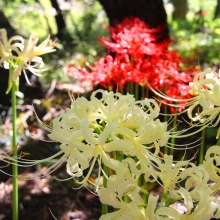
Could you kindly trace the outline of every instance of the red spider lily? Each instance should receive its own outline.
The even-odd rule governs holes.
[[[72,65],[67,66],[67,71],[69,75],[82,81],[89,81],[93,84],[98,84],[106,88],[109,86],[113,87],[117,84],[121,89],[129,80],[128,75],[132,73],[133,65],[125,55],[122,56],[121,54],[116,54],[114,58],[113,57],[109,55],[102,57],[96,62],[94,63],[94,67],[92,66],[87,62],[86,61],[87,68],[78,66],[80,67],[77,68]]]
[[[119,90],[123,88],[126,83],[131,82],[141,84],[147,81],[155,90],[160,90],[168,96],[176,99],[192,97],[189,93],[190,88],[189,84],[193,79],[195,72],[194,67],[188,69],[181,67],[185,62],[176,51],[170,51],[167,48],[171,42],[169,38],[159,42],[160,34],[164,29],[164,25],[153,29],[149,29],[144,22],[137,18],[126,18],[123,22],[115,27],[110,27],[111,40],[104,37],[100,37],[100,43],[109,50],[109,55],[102,57],[91,66],[87,61],[86,64],[87,68],[83,67],[68,66],[67,71],[70,75],[82,81],[89,80],[94,84],[98,84],[104,87],[110,86],[114,88],[117,84]]]
[[[153,29],[148,28],[145,23],[138,18],[125,18],[122,23],[117,25],[116,27],[110,27],[111,40],[104,37],[100,37],[100,44],[108,49],[118,53],[134,54],[138,54],[153,55],[162,51],[167,48],[171,41],[167,39],[161,42],[157,42],[160,36],[160,33],[162,33],[166,27],[163,25]]]

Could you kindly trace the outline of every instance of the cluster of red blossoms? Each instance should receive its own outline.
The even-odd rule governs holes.
[[[156,90],[160,90],[168,96],[174,98],[191,98],[190,92],[189,82],[191,82],[195,73],[194,67],[189,68],[183,67],[185,62],[176,51],[172,51],[167,49],[171,42],[170,38],[159,42],[158,41],[160,34],[164,29],[163,25],[153,29],[148,28],[145,23],[138,18],[125,18],[122,23],[114,27],[110,27],[111,40],[104,37],[100,37],[100,42],[108,51],[108,55],[100,58],[93,66],[86,62],[86,67],[77,67],[70,64],[67,68],[68,74],[81,81],[90,81],[94,84],[98,84],[106,88],[110,86],[113,88],[123,89],[126,83],[133,82],[140,85],[145,83],[146,81]]]

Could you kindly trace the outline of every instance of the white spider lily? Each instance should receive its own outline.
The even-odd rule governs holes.
[[[160,151],[160,145],[162,146],[167,143],[167,141],[169,138],[169,133],[166,129],[167,127],[166,123],[163,123],[158,120],[155,121],[150,121],[148,124],[147,122],[142,126],[140,126],[140,131],[138,130],[136,134],[136,132],[125,127],[116,128],[113,133],[112,136],[113,140],[117,140],[118,135],[119,135],[124,138],[123,139],[128,141],[128,144],[132,147],[126,151],[125,149],[122,149],[124,154],[127,155],[136,156],[138,159],[140,163],[141,169],[145,169],[145,173],[148,169],[149,173],[152,168],[152,161],[157,161],[157,157]],[[148,150],[153,148],[154,149],[154,153],[149,152],[151,151]],[[106,148],[106,152],[112,149]]]
[[[72,164],[68,163],[67,166],[71,166],[76,164],[77,163],[81,164],[81,161],[77,160],[77,156],[78,157],[83,154],[83,159],[87,158],[87,162],[89,162],[93,157],[94,163],[99,157],[101,162],[110,168],[114,170],[120,175],[123,177],[125,172],[126,172],[126,168],[123,164],[118,161],[111,158],[106,154],[104,150],[106,146],[107,144],[108,146],[107,140],[109,136],[115,128],[116,126],[117,128],[117,123],[111,123],[106,126],[103,131],[99,136],[98,138],[94,138],[93,135],[93,130],[87,126],[89,125],[88,121],[82,121],[80,124],[82,134],[83,134],[84,139],[87,144],[83,144],[81,141],[79,145],[75,145],[78,151],[76,155],[76,150],[70,155],[68,160],[74,158]],[[121,146],[126,149],[130,148],[126,141],[125,143],[122,142],[124,141],[120,142]],[[90,169],[92,171],[94,164],[93,162],[93,167],[91,164]],[[71,148],[74,149],[74,143]],[[113,142],[110,143],[114,143],[114,140]],[[114,147],[113,150],[115,150]]]
[[[196,190],[202,190],[206,191],[209,195],[213,194],[213,192],[210,188],[208,184],[208,182],[210,178],[209,174],[206,169],[202,166],[196,166],[198,167],[186,168],[192,171],[188,176],[186,181],[185,184],[185,188],[192,193]]]
[[[205,89],[212,90],[215,83],[218,83],[219,80],[216,73],[210,69],[208,69],[203,72],[201,72],[195,75],[193,82],[194,83],[190,83],[190,85],[194,93],[199,94],[205,91],[207,90]],[[204,86],[206,87],[203,87]]]
[[[104,148],[106,152],[111,152],[117,149],[117,151],[122,151],[126,155],[136,156],[140,161],[142,167],[145,166],[145,170],[152,166],[150,160],[154,160],[158,154],[160,150],[160,146],[164,146],[167,142],[170,136],[169,132],[167,130],[167,123],[160,122],[160,120],[155,118],[159,115],[160,108],[157,103],[152,99],[148,99],[140,101],[135,101],[134,97],[128,94],[127,95],[123,95],[119,93],[108,92],[102,90],[98,90],[92,94],[91,98],[91,102],[97,107],[97,112],[93,115],[105,123],[108,123],[115,120],[118,122],[118,126],[112,133],[112,138],[115,142],[111,142]],[[133,146],[126,149],[123,148],[120,142],[128,143],[128,146]],[[155,148],[154,156],[151,156],[151,154],[148,150],[152,148]],[[98,99],[95,97],[98,93],[102,95],[101,99]]]
[[[156,118],[159,114],[159,107],[155,101],[150,99],[136,102],[133,96],[99,90],[93,93],[91,99],[79,98],[72,102],[71,107],[58,117],[53,119],[53,123],[52,127],[45,125],[39,120],[41,125],[50,132],[49,136],[51,140],[61,143],[60,147],[61,149],[57,154],[48,158],[38,161],[33,161],[34,164],[62,155],[58,162],[48,169],[48,172],[52,172],[55,169],[65,160],[67,161],[67,173],[73,178],[81,178],[79,184],[84,184],[88,179],[91,174],[96,163],[97,163],[99,168],[98,179],[102,173],[105,174],[101,167],[101,163],[113,170],[121,179],[128,178],[128,167],[134,166],[139,168],[133,168],[135,175],[135,181],[143,173],[150,173],[155,168],[155,164],[160,160],[158,156],[160,151],[160,147],[166,144],[170,135],[167,129],[167,123],[163,122]],[[126,155],[135,156],[139,160],[137,165],[132,160],[120,161],[115,157],[116,153]],[[94,96],[98,93],[104,95],[100,100]],[[31,161],[23,160],[22,164],[31,164]],[[89,170],[85,176],[85,169]],[[154,149],[153,153],[149,150]]]
[[[125,164],[126,167],[130,167],[129,168],[125,174],[125,179],[128,180],[137,181],[141,174],[145,172],[139,168],[136,168],[139,166],[139,162],[135,162],[132,158],[127,158],[121,161],[123,162],[121,163]]]
[[[108,204],[120,210],[101,216],[100,220],[116,219],[120,220],[125,219],[157,220],[161,219],[186,220],[186,219],[193,220],[201,219],[206,220],[214,216],[218,217],[220,214],[219,208],[220,202],[213,196],[207,183],[209,176],[202,166],[197,167],[193,167],[184,169],[183,175],[178,175],[179,169],[174,170],[174,175],[168,176],[174,181],[179,179],[183,180],[186,179],[185,188],[173,189],[174,192],[167,191],[168,195],[167,200],[173,199],[174,201],[183,200],[186,210],[184,214],[180,213],[172,207],[163,207],[164,203],[159,204],[159,196],[154,197],[151,194],[146,205],[146,209],[142,208],[145,206],[139,198],[139,197],[140,188],[136,185],[134,180],[124,181],[122,183],[121,179],[116,176],[110,176],[107,188],[101,188],[98,192],[100,199],[103,204]],[[131,199],[131,203],[126,203],[122,197],[128,195]],[[169,160],[167,164],[171,162],[170,157],[165,160]],[[179,185],[176,182],[175,188]],[[180,167],[187,164],[183,163]],[[137,200],[132,198],[138,198]],[[136,195],[132,197],[131,195]],[[178,176],[176,179],[175,176]]]
[[[146,220],[145,216],[143,214],[134,202],[129,202],[131,203],[124,203],[121,208],[117,211],[103,215],[98,219],[100,220],[113,220],[111,219],[118,220]],[[152,220],[154,220],[153,218]]]
[[[126,140],[122,140],[116,143],[113,141],[109,143],[107,140],[112,132],[117,126],[117,122],[108,123],[101,133],[96,139],[93,135],[93,129],[89,127],[90,123],[87,119],[82,120],[78,120],[79,125],[78,130],[74,130],[65,129],[65,127],[60,127],[59,123],[59,119],[55,118],[54,121],[53,132],[47,136],[51,138],[62,143],[60,147],[65,156],[67,160],[67,173],[73,177],[83,177],[83,171],[89,167],[89,171],[83,181],[79,182],[79,184],[84,184],[88,179],[93,170],[95,162],[99,161],[107,166],[113,170],[117,173],[123,178],[126,171],[126,166],[120,162],[116,160],[111,158],[106,154],[105,150],[110,144],[113,151],[117,151],[119,146],[125,150],[129,150],[131,147]]]
[[[132,199],[133,199],[134,202],[143,204],[143,200],[142,199],[139,195],[140,188],[138,186],[136,181],[128,180],[121,180],[121,178],[116,175],[113,175],[108,178],[107,187],[107,188],[102,187],[102,188],[98,190],[98,193],[100,200],[103,204],[107,204],[116,208],[121,208],[124,202],[124,196],[127,195]]]
[[[154,212],[159,196],[153,197],[155,196],[150,195],[148,201],[147,207],[143,212],[141,208],[137,206],[144,206],[143,200],[139,194],[140,189],[138,186],[136,181],[128,180],[121,181],[115,174],[108,179],[107,188],[101,188],[98,193],[100,200],[103,204],[107,204],[114,207],[120,210],[110,213],[101,216],[100,220],[109,220],[113,219],[122,220],[146,220],[150,219],[152,220],[156,220]],[[131,200],[132,201],[128,203],[124,201],[124,196],[128,195]]]
[[[121,220],[157,220],[155,213],[155,211],[159,197],[160,196],[156,196],[150,195],[148,199],[148,203],[145,209],[140,208],[144,205],[143,201],[139,194],[139,188],[136,182],[131,181],[127,181],[121,182],[117,176],[111,176],[108,181],[107,188],[101,188],[98,192],[100,200],[103,204],[107,204],[114,207],[120,209],[118,210],[101,216],[99,220],[110,220],[114,219]],[[123,198],[125,195],[129,196],[132,202],[126,203]]]
[[[135,103],[135,100],[133,96],[128,94],[127,95],[123,95],[120,93],[116,93],[110,92],[103,90],[97,90],[92,93],[91,98],[91,99],[94,104],[95,105],[99,107],[99,108],[96,113],[96,117],[100,120],[105,121],[103,122],[108,123],[117,120],[118,122],[126,120],[126,116],[131,112],[134,107]],[[96,95],[99,95],[99,93],[103,96],[99,99],[96,98]]]
[[[208,172],[210,176],[210,179],[215,182],[220,182],[220,176],[217,174],[220,172],[220,168],[217,167],[220,165],[220,146],[215,145],[215,146],[210,147],[206,152],[205,159],[203,162],[203,165]]]
[[[209,174],[210,178],[215,184],[211,186],[211,189],[215,192],[217,192],[219,190],[220,186],[220,178],[219,174],[220,170],[219,166],[220,164],[220,147],[216,145],[209,148],[206,152],[205,159],[203,162],[202,166],[206,169]]]
[[[147,205],[146,211],[144,210],[145,211],[140,210],[138,206],[133,202],[123,204],[123,207],[117,211],[113,212],[114,213],[109,213],[105,215],[102,215],[99,220],[113,220],[111,219],[118,220],[159,220],[154,213],[154,209],[152,208],[156,208],[155,206],[159,196],[155,196],[150,195],[149,198],[149,202]],[[146,217],[145,215],[146,212]]]
[[[103,120],[107,123],[117,120],[120,125],[124,126],[128,123],[127,127],[132,126],[131,122],[136,123],[142,124],[141,121],[150,121],[154,119],[159,116],[160,109],[157,103],[153,99],[149,99],[140,101],[135,101],[134,96],[129,94],[125,95],[118,93],[109,92],[104,90],[97,90],[91,95],[91,99],[94,104],[100,108],[97,111],[96,116],[99,120]],[[102,97],[98,100],[95,95],[99,95],[100,93]],[[135,118],[131,117],[135,115]],[[135,125],[134,126],[135,129]]]
[[[209,178],[209,174],[206,169],[202,166],[201,165],[197,166],[193,165],[193,163],[190,163],[191,167],[187,167],[185,168],[173,179],[169,189],[172,196],[176,197],[175,192],[176,194],[176,189],[178,188],[178,184],[184,180],[185,180],[185,187],[183,187],[191,193],[189,194],[193,194],[195,190],[205,190],[208,195],[211,196],[213,193],[213,191],[208,184]]]
[[[151,171],[153,172],[155,177],[157,177],[161,180],[162,184],[164,187],[165,191],[170,189],[172,190],[176,188],[176,184],[178,183],[178,178],[184,169],[184,168],[190,164],[189,161],[178,161],[178,162],[174,164],[173,157],[172,155],[167,155],[165,154],[163,158],[161,160],[157,160],[157,170]],[[145,177],[146,181],[148,178],[148,177],[146,174]],[[180,177],[183,178],[183,176]]]
[[[65,113],[63,113],[58,117],[54,119],[53,120],[53,128],[49,129],[47,127],[43,127],[50,132],[49,137],[53,140],[62,143],[72,143],[75,139],[83,141],[85,139],[80,129],[80,122],[83,120],[87,120],[89,124],[88,126],[91,128],[97,128],[101,127],[101,126],[97,124],[95,120],[95,116],[94,116],[97,110],[97,108],[94,104],[83,97],[80,97],[73,101],[71,105],[71,109],[67,108]]]
[[[213,122],[219,114],[220,110],[220,81],[218,77],[217,73],[214,72],[210,70],[207,70],[207,71],[200,73],[195,76],[194,81],[191,86],[193,90],[197,95],[195,103],[189,108],[188,112],[189,118],[190,118],[194,121],[199,121],[206,124],[210,122]],[[201,112],[197,112],[195,116],[194,117],[192,113],[195,108],[200,105],[202,108]],[[217,125],[220,119],[219,116],[216,121],[213,125],[213,127]]]
[[[15,48],[16,50],[16,44],[13,42],[17,40],[22,43],[24,42],[24,39],[20,36],[15,36],[9,39],[7,37],[7,33],[5,29],[0,29],[0,58],[5,57],[7,57],[13,54],[10,52],[13,51]]]
[[[50,41],[50,36],[45,40],[37,47],[38,38],[31,35],[29,39],[25,40],[20,36],[15,36],[7,40],[7,33],[5,29],[0,29],[0,65],[4,64],[4,68],[8,69],[12,67],[13,71],[9,77],[9,83],[7,93],[11,90],[11,80],[17,81],[23,70],[27,83],[30,84],[29,80],[25,71],[28,70],[32,73],[38,76],[42,76],[41,72],[48,70],[49,69],[41,69],[44,65],[43,59],[40,57],[41,55],[55,51],[54,46]]]
[[[179,195],[183,198],[185,206],[187,210],[185,214],[181,214],[176,210],[170,207],[163,207],[159,208],[156,212],[157,219],[163,219],[184,220],[206,220],[211,219],[211,218],[215,213],[217,211],[218,207],[216,207],[216,204],[211,203],[212,199],[206,192],[204,189],[194,191],[193,195],[187,190],[181,187],[178,191]]]
[[[203,72],[198,73],[194,78],[194,81],[190,85],[192,89],[191,93],[196,97],[185,99],[176,99],[168,97],[161,93],[156,91],[151,87],[149,86],[153,92],[159,96],[160,98],[165,99],[178,104],[168,104],[162,101],[161,102],[174,107],[189,107],[187,110],[188,116],[192,121],[197,122],[193,126],[180,132],[177,132],[176,138],[180,138],[195,134],[204,129],[204,127],[211,126],[215,126],[219,123],[220,119],[219,115],[220,109],[220,83],[219,74],[218,74],[210,69],[208,69]],[[197,127],[202,125],[202,127],[192,132],[187,134],[186,132],[191,130],[193,127]]]
[[[90,102],[84,98],[79,98],[71,104],[71,108],[53,120],[53,129],[49,137],[53,140],[67,145],[66,149],[75,149],[69,158],[73,158],[71,164],[68,160],[67,165],[68,173],[74,176],[79,175],[88,165],[90,161],[94,164],[90,168],[91,171],[96,160],[100,161],[114,170],[123,178],[126,169],[119,162],[105,154],[118,151],[126,155],[137,156],[140,162],[142,172],[150,171],[152,167],[152,161],[157,160],[156,158],[160,150],[160,147],[166,144],[169,138],[169,133],[167,130],[167,123],[163,123],[156,119],[159,113],[159,107],[154,100],[147,100],[135,102],[134,97],[130,95],[122,95],[122,94],[98,90],[92,94]],[[99,92],[104,96],[99,100],[94,96]],[[155,149],[154,155],[148,150],[152,148]],[[87,162],[81,160],[77,162],[77,158],[84,158]],[[79,173],[75,172],[77,168]],[[70,173],[73,169],[73,174]]]
[[[40,72],[47,70],[48,69],[41,69],[44,65],[43,59],[40,56],[46,53],[50,53],[56,50],[53,47],[49,45],[49,37],[45,40],[38,46],[36,46],[38,41],[37,37],[31,35],[29,39],[25,40],[23,44],[21,44],[19,48],[15,51],[17,54],[17,56],[12,56],[8,59],[12,59],[16,60],[17,64],[15,68],[14,74],[12,76],[12,80],[16,81],[17,79],[21,74],[22,69],[24,70],[28,70],[34,74],[38,76],[41,76]],[[30,85],[30,83],[25,72],[24,72],[27,81]]]
[[[157,118],[154,122],[153,120],[148,123],[145,123],[140,129],[137,136],[133,139],[136,141],[140,143],[141,144],[149,144],[154,143],[155,145],[164,146],[167,142],[169,138],[169,133],[167,130],[167,123],[165,122],[160,122],[159,118],[158,120]]]

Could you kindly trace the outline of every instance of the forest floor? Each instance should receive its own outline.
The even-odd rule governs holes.
[[[85,188],[82,188],[78,190],[73,190],[70,183],[71,179],[67,184],[54,179],[55,174],[54,172],[53,176],[49,175],[41,179],[37,178],[30,180],[19,180],[19,220],[26,220],[36,219],[45,220],[51,220],[55,219],[60,220],[68,220],[72,219],[77,220],[98,220],[101,214],[101,205],[99,201],[98,197],[91,193]],[[7,178],[9,179],[3,181],[2,174],[0,176],[1,181],[0,186],[0,220],[12,220],[12,178]],[[28,169],[19,174],[32,177],[33,173],[41,171],[41,170],[34,172]],[[60,172],[65,172],[65,166],[62,166],[62,170],[60,167]]]

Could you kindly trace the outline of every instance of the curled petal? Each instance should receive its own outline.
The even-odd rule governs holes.
[[[115,171],[116,171],[117,174],[123,179],[125,175],[125,174],[127,171],[127,167],[122,163],[116,160],[111,158],[103,151],[100,152],[100,153],[103,163],[108,167]]]
[[[160,196],[156,196],[150,195],[148,199],[148,203],[146,209],[146,219],[157,220],[155,213],[156,208],[157,206],[157,204],[159,197]]]

